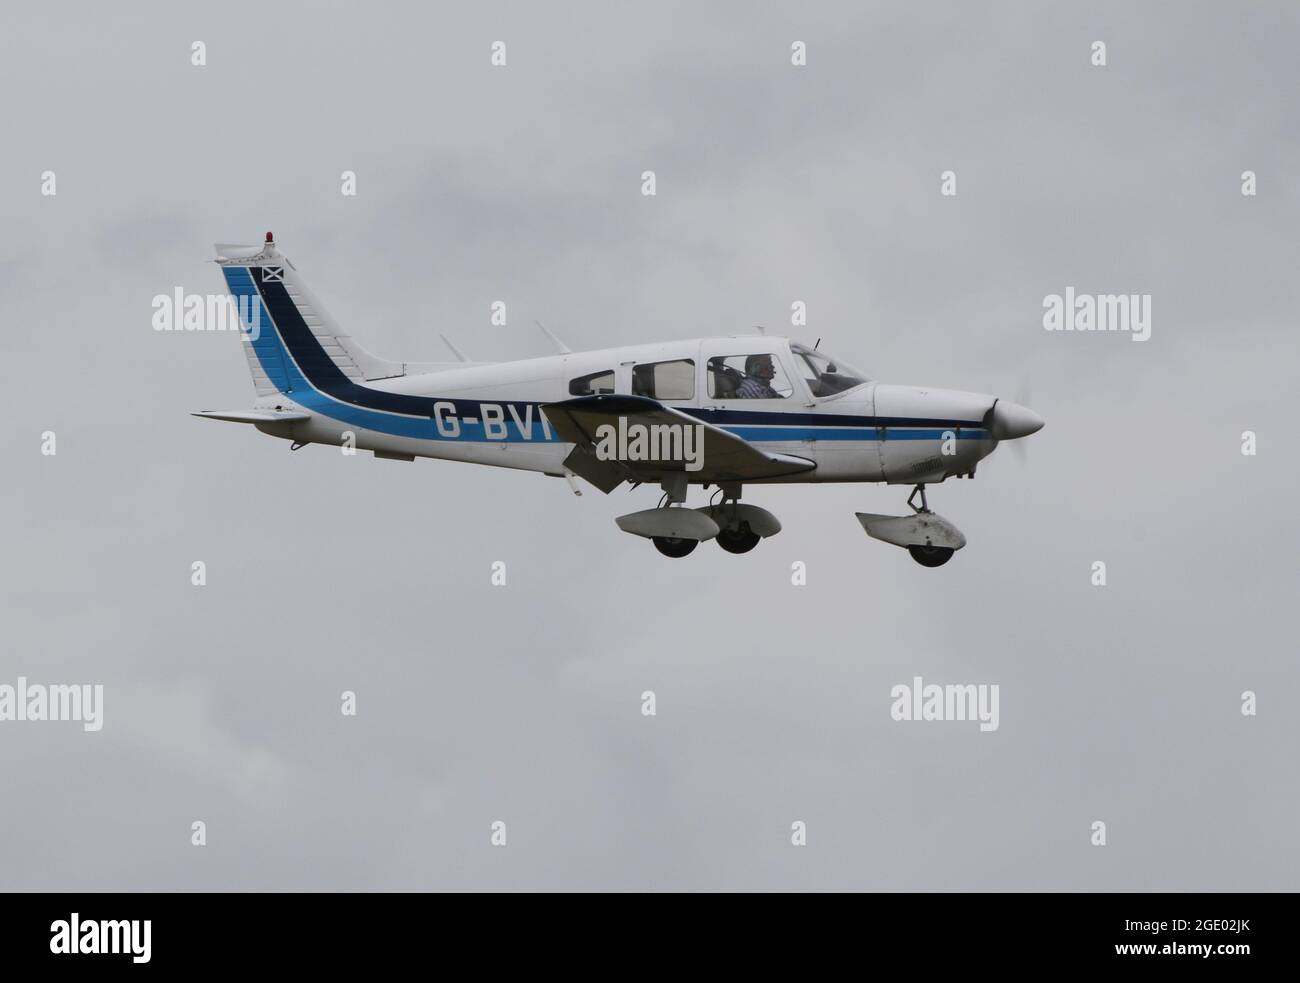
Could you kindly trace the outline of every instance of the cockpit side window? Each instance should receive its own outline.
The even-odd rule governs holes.
[[[783,399],[789,397],[793,390],[779,359],[770,353],[758,353],[749,355],[717,356],[708,359],[708,396],[714,399]]]
[[[573,396],[585,396],[603,394],[612,394],[615,390],[615,372],[612,368],[576,378],[569,382],[569,394]]]

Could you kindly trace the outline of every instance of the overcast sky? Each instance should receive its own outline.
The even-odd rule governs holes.
[[[5,148],[0,157],[4,564],[0,682],[103,683],[105,726],[0,721],[0,889],[553,889],[1294,890],[1298,887],[1295,446],[1295,238],[1300,219],[1297,12],[1291,4],[883,4],[226,4],[186,11],[174,4],[14,6],[0,41]],[[378,356],[444,359],[439,332],[480,360],[548,354],[538,318],[577,350],[788,325],[793,300],[808,303],[807,337],[878,378],[1021,397],[1048,421],[1023,461],[1003,447],[969,480],[931,487],[930,504],[965,530],[970,545],[937,571],[862,533],[854,511],[905,512],[903,486],[749,488],[785,529],[744,557],[706,545],[679,561],[616,529],[614,516],[654,505],[655,489],[573,496],[565,482],[532,474],[305,448],[188,413],[252,405],[252,385],[234,337],[152,331],[153,295],[221,290],[211,243],[255,241],[268,229],[337,318]],[[919,674],[926,682],[999,684],[1001,727],[892,721],[890,688]],[[1043,331],[1043,297],[1065,291],[1151,294],[1152,338]],[[508,302],[508,325],[488,323],[495,299]],[[340,195],[342,171],[356,171],[358,195]],[[640,195],[642,171],[656,171],[657,196]],[[342,691],[357,693],[357,717],[340,714]],[[207,587],[190,585],[193,561],[207,563]],[[792,822],[807,823],[807,847],[791,846]],[[807,42],[807,66],[791,66],[792,42]],[[191,846],[193,821],[207,823],[207,847]],[[1258,434],[1258,455],[1242,456],[1242,431]],[[956,172],[957,196],[939,194],[943,171]],[[489,843],[496,820],[508,824],[506,848]],[[1241,714],[1243,691],[1257,693],[1258,716]],[[42,432],[57,433],[57,456],[41,455]],[[489,583],[496,560],[507,563],[508,586]]]

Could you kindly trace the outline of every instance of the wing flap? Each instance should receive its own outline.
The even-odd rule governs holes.
[[[568,470],[583,478],[607,495],[615,488],[630,478],[627,469],[611,461],[602,461],[590,450],[581,446],[576,446],[563,463]]]

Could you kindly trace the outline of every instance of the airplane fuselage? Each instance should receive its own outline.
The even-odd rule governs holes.
[[[995,397],[973,393],[868,382],[826,397],[816,397],[795,370],[789,344],[783,339],[760,335],[692,340],[564,354],[505,363],[448,365],[432,372],[366,381],[363,388],[393,399],[320,391],[303,376],[285,392],[259,398],[256,408],[310,414],[308,421],[258,423],[262,431],[303,443],[344,444],[398,458],[423,457],[558,474],[572,446],[557,435],[540,407],[577,396],[572,383],[608,371],[613,393],[632,393],[634,366],[677,362],[695,373],[693,396],[677,399],[658,397],[664,405],[732,432],[767,451],[805,458],[816,463],[814,471],[760,481],[930,483],[969,473],[996,446],[984,421]],[[750,399],[709,394],[709,359],[769,354],[782,366],[790,391],[780,398]]]

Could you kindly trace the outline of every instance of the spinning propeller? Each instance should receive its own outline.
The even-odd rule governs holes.
[[[1027,400],[1028,386],[1023,383],[1017,394],[1017,402],[997,398],[984,416],[982,423],[997,443],[1006,440],[1014,440],[1034,434],[1043,427],[1045,422],[1039,415],[1023,404]],[[1022,463],[1026,460],[1027,447],[1019,443],[1016,447],[1017,456]]]

